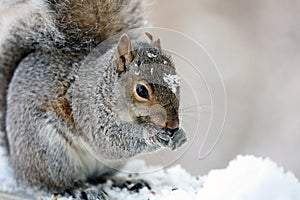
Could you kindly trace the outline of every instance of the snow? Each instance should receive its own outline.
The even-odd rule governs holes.
[[[227,199],[240,200],[238,199],[247,200],[262,200],[266,199],[279,200],[300,200],[300,186],[299,182],[291,172],[285,173],[282,167],[278,167],[275,163],[268,158],[264,159],[251,156],[238,156],[235,160],[231,161],[226,169],[220,170],[211,170],[208,175],[202,189],[200,189],[197,195],[198,199],[207,199],[212,200]]]
[[[191,176],[188,172],[178,165],[167,169],[149,173],[144,173],[140,174],[136,177],[147,181],[152,187],[151,191],[145,188],[138,194],[131,195],[127,190],[119,190],[108,191],[109,196],[110,196],[114,199],[143,200],[146,199],[154,200],[169,199],[182,199],[195,199],[197,192],[203,184],[203,179],[196,177]],[[127,165],[124,170],[125,171],[152,171],[150,166],[146,166],[145,161],[139,160],[135,160]],[[125,172],[119,174],[126,177],[126,173]],[[157,169],[159,167],[153,167],[153,169]],[[121,197],[118,195],[122,195]]]
[[[179,87],[180,81],[180,77],[178,75],[166,74],[165,72],[163,79],[167,84],[170,90],[174,93],[176,93],[177,89],[178,85]]]
[[[152,189],[143,188],[139,193],[129,192],[127,189],[111,188],[112,181],[108,181],[102,186],[111,199],[144,200],[144,199],[157,200],[183,200],[187,199],[204,200],[264,200],[268,199],[277,200],[300,200],[300,183],[291,172],[285,172],[283,168],[278,166],[268,158],[264,158],[248,156],[239,156],[229,163],[228,167],[224,169],[211,170],[206,176],[196,177],[191,175],[184,169],[178,165],[161,170],[153,171],[158,167],[149,166],[142,160],[134,160],[126,165],[123,171],[116,176],[128,178],[129,174],[126,171],[136,172],[136,176],[131,174],[133,178],[146,180],[151,185]],[[3,147],[0,147],[0,200],[1,198],[1,193],[8,193],[33,195],[32,198],[43,199],[51,199],[51,194],[46,194],[42,192],[33,193],[31,189],[18,187],[15,181],[12,170],[9,165],[7,156]],[[71,200],[71,197],[63,197],[57,199],[64,200]]]
[[[147,56],[150,58],[155,58],[159,55],[157,55],[151,52],[147,52]]]

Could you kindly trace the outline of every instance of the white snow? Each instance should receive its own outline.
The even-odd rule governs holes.
[[[139,75],[140,73],[140,71],[135,71],[135,73],[134,71],[135,75]]]
[[[151,52],[147,52],[147,56],[150,58],[155,58],[159,55],[157,55]]]
[[[136,178],[142,179],[146,181],[151,184],[152,188],[150,191],[148,189],[144,189],[138,194],[131,194],[126,190],[106,190],[109,195],[114,199],[142,200],[146,199],[155,200],[168,199],[172,200],[181,199],[196,199],[196,195],[198,190],[203,184],[203,178],[193,177],[185,170],[181,166],[177,165],[176,166],[155,172],[139,174]],[[135,172],[144,171],[151,171],[159,167],[152,167],[146,166],[145,162],[141,160],[135,160],[127,165],[123,171],[137,171]],[[126,173],[121,173],[118,175],[126,177]]]
[[[165,72],[163,79],[167,84],[169,88],[174,93],[176,93],[177,89],[178,85],[179,87],[180,81],[180,77],[178,75],[166,74]]]
[[[198,199],[218,200],[220,199],[227,200],[225,199],[242,200],[299,200],[300,198],[300,186],[299,182],[291,172],[287,172],[285,173],[282,167],[278,167],[275,163],[268,158],[264,159],[251,156],[238,156],[235,160],[231,161],[226,169],[220,170],[213,170],[209,172],[202,189],[200,189],[197,195]]]
[[[153,171],[156,167],[147,166],[143,160],[134,160],[126,165],[123,172],[119,172],[117,176],[128,178],[128,174],[124,171],[133,171],[138,173],[132,178],[143,179],[149,182],[152,187],[151,191],[144,187],[139,193],[134,193],[130,192],[125,189],[111,188],[112,182],[108,181],[103,187],[111,199],[142,200],[146,199],[155,200],[241,200],[265,200],[269,199],[276,200],[300,200],[300,183],[291,172],[284,172],[283,168],[278,166],[268,158],[262,158],[251,156],[237,156],[237,158],[229,163],[228,167],[224,169],[212,170],[205,176],[199,177],[191,176],[188,172],[178,165],[154,172],[142,173],[137,172]],[[8,163],[8,159],[6,155],[3,147],[0,147],[0,200],[1,198],[1,193],[13,193],[20,194],[34,195],[29,189],[19,189],[14,179],[13,172]],[[51,199],[51,194],[46,194],[42,192],[38,192],[31,198],[44,199]],[[61,197],[60,200],[73,199],[70,197]]]

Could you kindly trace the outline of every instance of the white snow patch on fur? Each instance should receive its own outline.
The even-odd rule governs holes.
[[[178,86],[179,88],[180,81],[180,77],[177,75],[168,74],[164,74],[163,80],[166,82],[170,90],[174,93],[176,93],[177,89]]]

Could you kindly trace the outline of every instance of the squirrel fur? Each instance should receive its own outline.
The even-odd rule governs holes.
[[[179,126],[179,85],[174,92],[164,80],[165,75],[176,76],[176,71],[171,58],[162,51],[159,40],[154,41],[152,35],[147,32],[150,42],[142,42],[121,33],[130,29],[141,27],[143,23],[143,8],[142,1],[134,0],[92,0],[88,1],[76,0],[71,1],[61,0],[15,0],[2,2],[3,15],[13,8],[26,8],[22,13],[22,17],[15,18],[9,25],[9,31],[3,37],[0,49],[0,91],[1,131],[6,133],[7,145],[11,162],[19,182],[55,192],[62,192],[72,189],[85,182],[113,175],[116,171],[100,162],[102,158],[116,168],[122,166],[124,160],[141,153],[152,152],[165,147],[176,149],[186,142],[186,134]],[[118,40],[101,46],[100,43],[117,34],[121,35]]]

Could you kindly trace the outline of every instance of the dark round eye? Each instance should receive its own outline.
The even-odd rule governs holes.
[[[147,89],[144,85],[138,84],[137,83],[136,89],[136,93],[142,98],[147,99],[149,98],[149,94]]]

